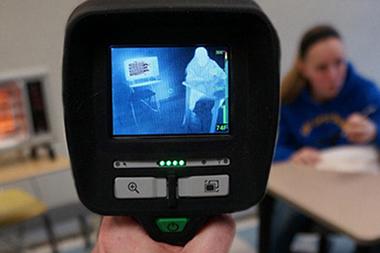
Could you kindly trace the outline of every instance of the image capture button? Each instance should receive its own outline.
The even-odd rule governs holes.
[[[114,189],[115,197],[119,199],[134,199],[155,198],[163,198],[167,197],[167,180],[163,178],[143,177],[120,177],[115,179]]]
[[[209,176],[196,176],[185,178],[180,178],[178,181],[178,193],[179,197],[212,197],[225,196],[229,194],[229,175],[211,175]]]
[[[161,232],[170,233],[175,233],[182,232],[185,228],[190,219],[187,218],[161,218],[156,220],[156,224],[160,230]]]

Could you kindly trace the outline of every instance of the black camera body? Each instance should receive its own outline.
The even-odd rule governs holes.
[[[128,1],[114,0],[105,1],[91,0],[78,7],[68,21],[66,32],[63,68],[63,90],[64,112],[67,140],[75,183],[80,199],[90,210],[103,215],[129,215],[138,219],[154,239],[180,245],[190,240],[208,217],[246,209],[258,203],[265,193],[275,142],[278,119],[279,95],[279,44],[277,34],[268,19],[254,2],[247,0],[226,1],[196,0],[192,1],[172,0],[132,0]]]

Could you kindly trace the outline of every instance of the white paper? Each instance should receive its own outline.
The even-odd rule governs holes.
[[[326,149],[321,152],[321,160],[316,166],[317,169],[327,171],[333,171],[345,173],[371,173],[375,174],[380,173],[379,151],[376,147],[372,146],[361,146],[352,145],[348,146],[342,146],[331,148]]]

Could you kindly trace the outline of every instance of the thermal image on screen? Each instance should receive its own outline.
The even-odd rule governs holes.
[[[229,134],[229,129],[229,59],[228,49],[224,47],[209,47],[205,46],[191,47],[128,47],[112,46],[111,51],[112,87],[113,136],[173,135],[180,135]]]

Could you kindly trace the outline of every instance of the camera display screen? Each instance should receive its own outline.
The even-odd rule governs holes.
[[[111,46],[112,100],[113,136],[180,135],[217,135],[230,133],[229,124],[229,55],[227,47],[219,46],[167,47],[137,47]]]

